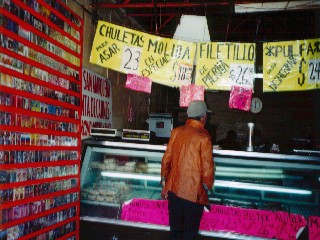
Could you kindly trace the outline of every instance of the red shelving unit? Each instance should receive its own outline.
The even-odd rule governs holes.
[[[79,239],[80,185],[81,133],[82,60],[83,30],[83,20],[61,0],[7,0],[0,2],[0,239]]]

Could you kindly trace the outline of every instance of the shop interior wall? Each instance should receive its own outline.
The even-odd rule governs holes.
[[[318,145],[320,141],[320,115],[319,111],[320,97],[319,91],[292,92],[284,93],[262,93],[262,79],[257,79],[254,96],[260,98],[263,104],[263,108],[261,112],[257,114],[237,110],[229,109],[228,104],[229,96],[230,92],[206,92],[205,98],[210,108],[215,112],[209,119],[208,128],[213,138],[214,142],[225,137],[228,130],[233,129],[237,131],[240,139],[245,146],[248,134],[247,122],[255,122],[255,127],[259,129],[265,142],[280,144],[281,151],[290,148],[292,138],[315,139]],[[96,26],[92,14],[86,11],[74,1],[68,1],[69,7],[77,13],[84,19],[83,59],[83,67],[91,70],[111,80],[112,84],[112,98],[113,128],[122,129],[127,128],[148,130],[148,126],[147,121],[149,112],[156,113],[172,113],[174,118],[174,127],[183,124],[186,119],[186,113],[185,109],[179,107],[179,89],[165,86],[157,84],[153,84],[151,94],[136,92],[125,88],[126,75],[119,72],[97,66],[89,62],[90,54]],[[120,25],[131,26],[135,29],[139,29],[139,26],[127,19],[120,10],[104,11],[102,17],[105,21],[109,21]]]
[[[253,113],[229,108],[229,101],[230,91],[216,91],[206,92],[205,99],[209,108],[214,112],[209,117],[209,121],[207,127],[215,143],[220,139],[224,138],[229,130],[233,129],[237,131],[239,139],[244,149],[247,145],[248,133],[249,132],[247,124],[252,121],[255,125],[255,128],[261,133],[260,142],[269,146],[273,143],[278,144],[281,152],[288,152],[294,147],[298,148],[302,146],[295,145],[293,139],[303,139],[310,140],[310,145],[302,147],[308,149],[319,147],[320,139],[320,113],[319,109],[320,99],[320,90],[295,92],[265,93],[262,92],[262,79],[257,79],[255,83],[255,91],[252,97],[257,97],[262,101],[263,107],[260,113]],[[187,118],[186,109],[179,107],[179,90],[173,88],[157,85],[157,87],[153,86],[153,90],[151,97],[150,111],[162,113],[172,113],[174,120],[174,126],[178,126],[183,124]]]
[[[244,146],[246,146],[248,137],[248,122],[255,122],[255,127],[260,131],[261,142],[270,146],[273,143],[280,145],[280,151],[286,152],[295,147],[300,148],[293,140],[295,139],[307,139],[311,141],[310,146],[303,146],[310,149],[315,148],[314,144],[319,144],[319,132],[320,120],[318,108],[320,96],[319,91],[306,91],[304,92],[266,93],[257,93],[253,96],[259,97],[263,104],[261,112],[256,114],[249,112],[242,111],[229,108],[228,104],[230,92],[206,93],[208,105],[213,109],[214,113],[211,120],[215,127],[216,132],[213,133],[217,140],[224,138],[229,130],[233,129],[237,131],[240,139]],[[257,84],[261,84],[261,79]]]
[[[149,94],[132,91],[125,88],[126,75],[119,72],[98,66],[89,62],[92,45],[96,28],[97,19],[95,19],[92,9],[84,8],[88,4],[84,1],[76,1],[68,0],[68,6],[80,16],[81,16],[84,21],[83,38],[83,67],[92,71],[111,80],[112,90],[112,121],[113,119],[112,127],[116,129],[138,129],[145,128],[146,121],[148,116]],[[131,20],[125,17],[125,15],[119,10],[112,10],[108,11],[104,10],[103,13],[98,13],[105,21],[109,21],[115,24],[130,26],[134,26],[134,29],[139,29],[135,22],[130,22]]]

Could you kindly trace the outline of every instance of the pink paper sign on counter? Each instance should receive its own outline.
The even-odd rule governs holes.
[[[309,240],[319,240],[320,238],[320,217],[318,216],[309,216],[308,220],[309,234]]]
[[[307,224],[305,218],[301,215],[280,211],[273,211],[249,209],[212,204],[210,212],[204,212],[202,218],[200,226],[200,230],[211,231],[221,231],[232,232],[247,235],[273,239],[290,240],[295,240]],[[148,223],[152,224],[167,225],[169,224],[168,213],[168,201],[164,200],[133,199],[123,204],[122,209],[121,219],[127,221]]]
[[[152,83],[151,79],[133,74],[127,74],[127,78],[125,87],[130,89],[133,90],[142,92],[151,93],[151,89]]]
[[[162,200],[157,200],[139,199],[137,198],[123,204],[122,209],[121,219],[126,221],[139,222],[150,223],[162,225],[169,225],[168,212],[168,201]]]
[[[242,234],[266,238],[287,239],[295,240],[306,225],[306,221],[302,215],[279,211],[273,211],[249,209],[219,205],[211,205],[211,212],[204,212],[201,223],[200,229],[210,231],[221,231],[234,232]]]

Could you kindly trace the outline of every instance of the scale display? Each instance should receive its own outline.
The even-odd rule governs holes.
[[[150,139],[150,131],[138,130],[123,129],[122,135],[122,139],[124,140],[139,141],[144,141],[148,142]]]
[[[100,137],[121,137],[121,133],[120,131],[116,129],[104,128],[91,128],[90,133],[91,136]]]

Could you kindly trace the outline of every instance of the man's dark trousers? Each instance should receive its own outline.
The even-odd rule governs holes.
[[[194,240],[199,239],[198,233],[201,219],[204,207],[204,205],[199,204],[177,197],[173,192],[169,192],[168,196],[169,204],[169,215],[170,235],[170,239],[175,240],[175,239],[186,240]]]

